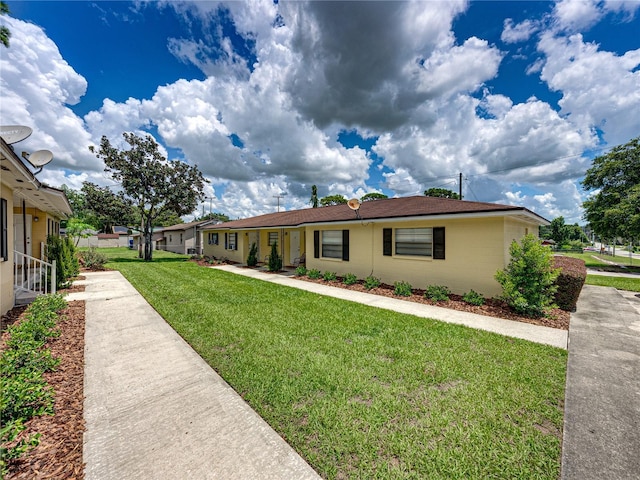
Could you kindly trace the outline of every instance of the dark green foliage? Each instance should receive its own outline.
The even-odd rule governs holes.
[[[247,266],[252,267],[256,266],[258,262],[257,251],[257,246],[255,242],[251,245],[247,260]]]
[[[454,199],[460,199],[460,195],[450,190],[442,188],[431,188],[425,191],[424,190],[424,195],[430,197],[434,197]]]
[[[357,281],[357,277],[356,275],[351,273],[348,273],[344,275],[343,279],[343,283],[346,285],[352,285],[356,283]]]
[[[56,282],[57,288],[61,288],[67,285],[70,279],[78,275],[79,271],[79,262],[76,254],[76,250],[72,240],[68,237],[63,238],[53,235],[47,236],[47,257],[49,262],[56,260]]]
[[[295,275],[298,276],[303,276],[307,275],[307,268],[303,265],[299,265],[295,270]]]
[[[274,242],[271,247],[271,252],[269,257],[268,266],[268,270],[272,272],[277,272],[282,270],[282,259],[278,252],[278,247],[277,242]]]
[[[368,275],[364,280],[364,284],[365,289],[370,290],[379,287],[381,283],[380,279],[372,275]]]
[[[20,457],[38,444],[39,434],[32,435],[16,442],[17,437],[25,428],[25,423],[33,417],[53,413],[53,392],[44,379],[42,374],[57,367],[58,362],[45,347],[47,340],[60,334],[54,329],[58,312],[67,305],[61,295],[45,295],[37,298],[27,310],[25,317],[21,322],[8,327],[5,348],[0,357],[0,423],[0,473],[4,476],[7,472],[8,462]]]
[[[463,301],[464,301],[469,304],[477,306],[482,306],[485,302],[485,298],[480,293],[473,291],[475,290],[470,290],[470,291],[464,294],[463,297]]]
[[[326,281],[335,281],[337,278],[337,274],[334,272],[329,271],[325,271],[323,275],[323,279]]]
[[[546,310],[552,307],[555,293],[557,289],[555,282],[560,270],[553,268],[553,256],[549,249],[541,245],[539,241],[535,236],[528,234],[523,237],[520,245],[515,240],[510,247],[511,260],[508,266],[503,270],[498,271],[495,276],[496,280],[500,283],[503,289],[502,298],[518,313],[533,316],[543,316]]]
[[[368,193],[361,197],[360,201],[362,202],[378,200],[382,199],[386,199],[389,197],[386,195],[381,193],[375,192],[370,192],[372,193]]]
[[[312,279],[318,279],[320,278],[322,274],[321,273],[318,269],[311,269],[307,272],[307,276]]]
[[[425,297],[433,301],[448,301],[451,293],[448,287],[441,285],[428,285],[425,291]]]
[[[412,292],[412,287],[410,283],[403,281],[398,281],[394,283],[394,295],[401,296],[411,296]]]
[[[582,288],[585,282],[587,274],[585,262],[580,259],[562,256],[554,256],[553,263],[554,268],[560,268],[560,272],[556,280],[557,289],[554,299],[559,308],[566,311],[574,311]]]
[[[324,207],[324,206],[328,206],[346,204],[348,200],[342,195],[330,195],[320,199],[320,205]]]

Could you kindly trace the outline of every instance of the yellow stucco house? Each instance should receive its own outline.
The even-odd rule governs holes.
[[[61,190],[47,186],[41,183],[17,155],[12,147],[0,137],[0,315],[5,313],[14,306],[16,295],[16,258],[20,258],[18,262],[28,261],[30,265],[44,259],[47,235],[58,235],[60,231],[60,221],[71,215],[72,211],[65,193]]]
[[[339,276],[350,272],[362,279],[372,274],[388,285],[398,281],[408,281],[414,288],[424,288],[428,285],[447,285],[453,293],[462,294],[472,289],[490,298],[501,294],[501,287],[494,278],[496,271],[505,267],[510,261],[509,247],[513,240],[519,240],[526,234],[538,235],[539,225],[550,225],[548,220],[523,207],[421,196],[365,201],[355,210],[347,204],[274,213],[203,227],[203,255],[245,264],[251,245],[256,242],[259,259],[263,261],[271,251],[271,245],[276,242],[284,265],[295,265],[301,257],[305,258],[307,268],[336,272]]]

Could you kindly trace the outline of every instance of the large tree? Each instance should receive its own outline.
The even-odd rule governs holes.
[[[134,222],[135,214],[131,200],[125,196],[123,192],[114,193],[107,187],[101,187],[90,182],[84,181],[81,192],[84,194],[84,209],[94,215],[99,223],[100,230],[105,233],[112,233],[114,225],[130,225]]]
[[[375,192],[371,192],[373,193],[368,193],[362,196],[360,200],[362,202],[377,200],[382,199],[386,199],[389,197],[386,195],[381,193]]]
[[[342,195],[332,195],[321,198],[320,201],[321,206],[327,206],[345,204],[349,201]]]
[[[318,201],[319,203],[318,196],[317,187],[314,183],[311,188],[311,192],[310,203],[313,209],[318,207]]]
[[[585,211],[584,216],[595,233],[602,238],[614,239],[620,236],[630,240],[638,238],[640,234],[640,137],[636,137],[626,144],[614,147],[610,152],[594,159],[592,167],[588,169],[582,184],[586,190],[597,192],[582,204]]]
[[[5,26],[0,26],[0,41],[7,49],[10,45],[10,40],[11,33],[9,29]],[[0,15],[2,15],[10,13],[8,5],[5,1],[0,1]]]
[[[149,134],[143,138],[131,133],[123,133],[124,140],[130,145],[130,149],[122,150],[113,147],[106,136],[102,137],[99,150],[90,145],[90,151],[105,162],[105,171],[111,174],[114,180],[120,183],[125,196],[130,199],[140,214],[144,240],[144,260],[152,261],[152,226],[155,219],[167,212],[172,212],[179,216],[191,213],[204,198],[204,188],[205,180],[198,168],[179,161],[169,161],[160,153],[157,142]]]
[[[454,199],[461,199],[459,194],[447,189],[441,188],[431,188],[425,191],[424,190],[424,195],[430,197],[434,197]]]

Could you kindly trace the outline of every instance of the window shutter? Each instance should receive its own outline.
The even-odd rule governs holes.
[[[234,233],[235,239],[234,246],[234,250],[238,250],[238,232],[236,232]]]
[[[433,229],[433,259],[445,259],[445,227],[438,227]]]
[[[317,229],[314,232],[314,258],[319,258],[320,256],[320,233]]]
[[[342,231],[342,260],[345,261],[349,261],[349,230],[346,229]]]
[[[0,236],[0,255],[3,260],[8,260],[8,213],[7,200],[3,198],[0,201],[0,230],[1,228]]]
[[[225,250],[228,249],[228,234],[229,233],[225,232]]]
[[[383,255],[386,256],[392,256],[392,229],[390,228],[384,228],[383,231]]]

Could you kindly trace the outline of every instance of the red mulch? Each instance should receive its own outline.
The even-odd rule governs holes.
[[[55,392],[54,415],[34,418],[26,423],[27,428],[21,435],[29,435],[36,432],[41,434],[39,445],[20,459],[10,464],[10,470],[5,479],[44,479],[67,480],[84,478],[84,465],[82,455],[84,426],[83,415],[83,404],[85,301],[70,301],[67,308],[62,311],[56,327],[60,330],[60,336],[49,341],[48,346],[54,357],[59,358],[60,362],[56,370],[45,374],[45,379]],[[20,320],[24,313],[25,307],[17,307],[7,313],[2,319],[3,326]],[[84,286],[73,286],[60,292],[84,291]]]
[[[333,281],[326,281],[322,279],[312,279],[306,277],[295,277],[301,280],[378,295],[419,303],[431,305],[500,318],[565,330],[569,329],[570,313],[559,309],[552,309],[547,316],[538,318],[521,315],[515,312],[503,301],[495,299],[487,299],[485,304],[481,306],[470,305],[462,300],[462,296],[456,295],[450,295],[450,300],[445,302],[435,302],[424,297],[424,290],[414,289],[412,295],[407,297],[394,295],[394,286],[384,285],[367,291],[361,281],[352,285],[346,285],[339,280]]]

